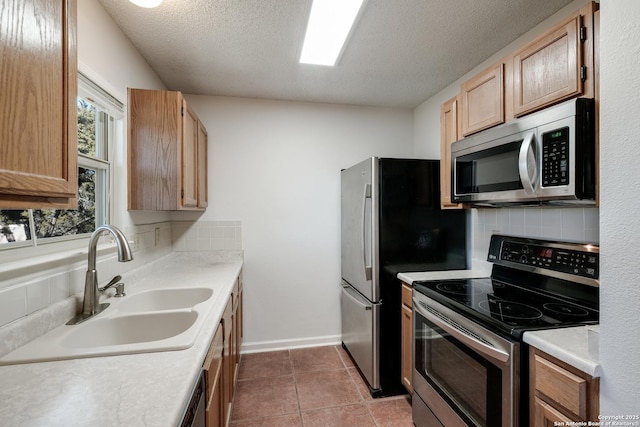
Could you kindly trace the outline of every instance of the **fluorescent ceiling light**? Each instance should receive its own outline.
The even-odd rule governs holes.
[[[159,6],[162,1],[163,0],[128,0],[132,3],[145,8],[153,8]]]
[[[362,4],[364,0],[313,0],[312,6],[300,60],[301,63],[334,66],[343,48],[345,42],[357,17]]]

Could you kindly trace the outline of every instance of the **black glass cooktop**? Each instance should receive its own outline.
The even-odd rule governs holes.
[[[414,288],[419,292],[458,312],[461,312],[490,328],[495,329],[519,339],[524,331],[587,324],[594,324],[598,322],[598,310],[586,304],[577,303],[571,296],[553,295],[546,292],[519,286],[491,278],[414,282]]]

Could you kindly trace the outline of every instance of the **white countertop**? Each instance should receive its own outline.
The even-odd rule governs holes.
[[[4,366],[0,366],[0,425],[8,427],[49,426],[174,426],[179,424],[194,385],[199,376],[209,343],[222,316],[228,299],[242,266],[241,255],[223,258],[208,252],[178,252],[159,259],[151,265],[124,275],[127,291],[132,293],[153,288],[188,286],[205,286],[214,288],[214,300],[194,346],[183,350],[89,358]],[[136,286],[129,287],[134,281]]]
[[[489,277],[491,274],[492,264],[483,260],[473,259],[471,269],[463,270],[428,271],[426,272],[401,272],[396,276],[405,283],[411,284],[415,281],[436,280],[459,279],[476,278]]]
[[[525,332],[523,338],[524,342],[529,344],[562,361],[571,365],[593,377],[600,377],[602,369],[598,359],[599,337],[599,325],[584,326]],[[589,333],[590,328],[596,333]]]

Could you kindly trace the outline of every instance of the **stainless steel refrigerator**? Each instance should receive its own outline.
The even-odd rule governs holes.
[[[466,214],[464,210],[440,210],[440,183],[439,160],[378,158],[374,157],[341,171],[341,286],[342,344],[351,356],[375,397],[404,393],[401,380],[401,283],[397,277],[398,272],[466,269]]]

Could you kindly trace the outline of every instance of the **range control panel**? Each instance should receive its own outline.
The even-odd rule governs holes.
[[[510,238],[503,236],[492,236],[488,260],[494,263],[504,261],[534,267],[595,279],[599,279],[599,250],[597,246],[556,242],[550,242],[546,243],[529,239]]]

